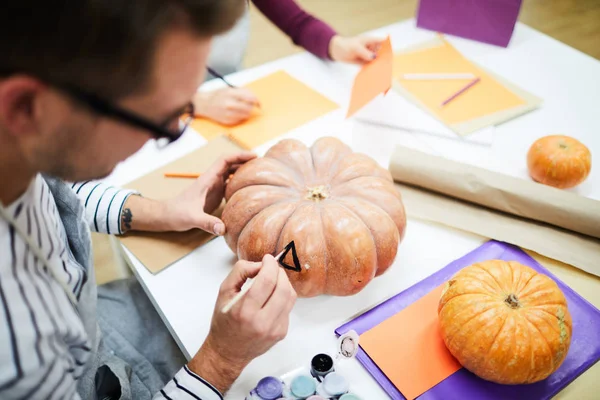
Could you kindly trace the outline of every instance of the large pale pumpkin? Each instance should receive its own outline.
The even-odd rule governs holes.
[[[572,330],[572,322],[565,297],[557,285],[551,278],[517,262],[490,260],[465,267],[447,282],[439,303],[439,321],[441,334],[448,349],[465,368],[484,379],[503,384],[521,384],[537,382],[546,378],[555,371],[565,359],[570,345]]]
[[[266,254],[277,254],[293,239],[302,268],[300,272],[285,270],[299,296],[308,297],[324,294],[343,296],[357,293],[376,276],[382,274],[393,262],[405,231],[406,219],[402,201],[389,172],[366,155],[354,152],[337,138],[325,137],[316,141],[310,149],[298,140],[281,140],[264,155],[243,165],[230,180],[226,189],[226,204],[222,217],[227,229],[224,240],[240,259],[259,261]]]
[[[562,135],[549,135],[541,138],[535,141],[530,148],[527,155],[528,168],[530,175],[535,181],[551,186],[563,189],[573,187],[583,182],[588,176],[591,170],[591,154],[588,148],[576,139]]]

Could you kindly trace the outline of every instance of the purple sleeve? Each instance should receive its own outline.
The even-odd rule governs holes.
[[[336,33],[330,26],[306,12],[293,0],[252,0],[255,5],[266,17],[291,38],[294,44],[299,45],[319,58],[330,59],[329,54],[329,42]]]

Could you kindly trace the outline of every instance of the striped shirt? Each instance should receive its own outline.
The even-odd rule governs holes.
[[[66,288],[77,298],[87,281],[87,271],[75,259],[69,247],[67,236],[56,207],[54,199],[44,179],[39,175],[32,181],[24,194],[6,208],[22,232],[27,235],[47,259],[47,263],[40,261],[14,227],[2,218],[0,222],[0,322],[0,399],[20,398],[78,399],[77,382],[84,372],[88,362],[93,356],[88,335],[78,314],[65,292]],[[132,192],[114,188],[99,182],[74,183],[72,187],[85,206],[85,214],[88,225],[93,231],[116,234],[120,233],[120,213],[127,198]],[[223,395],[184,365],[166,386],[155,395],[154,399],[188,399],[221,400]]]

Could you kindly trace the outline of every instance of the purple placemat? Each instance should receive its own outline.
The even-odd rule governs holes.
[[[545,380],[533,384],[512,386],[496,384],[479,378],[465,369],[461,369],[417,398],[424,400],[455,400],[471,399],[484,400],[489,399],[534,400],[551,398],[572,381],[600,359],[600,311],[567,286],[519,248],[502,242],[490,241],[463,257],[451,263],[437,272],[397,295],[338,328],[335,332],[339,336],[353,329],[360,335],[403,309],[449,279],[459,270],[474,263],[492,259],[500,259],[508,261],[517,261],[551,277],[558,285],[566,297],[573,322],[573,330],[572,339],[568,355],[559,369]],[[361,347],[356,357],[389,395],[393,399],[406,399],[402,395],[364,351]]]
[[[522,0],[420,0],[417,16],[417,26],[423,28],[454,35],[499,46],[508,47],[519,13]]]

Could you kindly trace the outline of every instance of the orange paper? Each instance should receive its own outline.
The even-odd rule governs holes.
[[[438,118],[448,124],[456,124],[465,122],[497,112],[526,104],[525,100],[514,93],[467,59],[450,44],[442,39],[441,45],[409,52],[396,54],[394,58],[393,77],[409,92]],[[480,78],[480,82],[442,108],[441,103],[465,86],[470,80],[433,80],[429,81],[407,80],[402,79],[402,75],[410,73],[471,73]]]
[[[367,104],[380,94],[385,93],[391,88],[392,83],[393,61],[393,54],[389,35],[386,40],[382,42],[376,58],[362,67],[356,77],[353,85],[349,107],[346,117],[349,117]]]
[[[251,149],[338,108],[337,104],[283,71],[279,71],[252,82],[245,86],[256,95],[260,103],[260,109],[255,109],[254,115],[244,122],[235,126],[226,126],[204,119],[197,119],[192,122],[191,126],[199,133],[208,140],[225,133],[244,148]]]
[[[361,335],[359,341],[362,348],[395,386],[409,400],[414,399],[433,387],[462,367],[447,349],[439,333],[437,309],[443,286],[441,285],[393,316]]]

